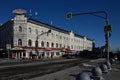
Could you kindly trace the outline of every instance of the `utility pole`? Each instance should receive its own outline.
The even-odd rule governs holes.
[[[38,46],[38,40],[40,36],[46,34],[51,33],[51,29],[46,32],[44,32],[38,35],[38,33],[36,37],[35,48],[37,55],[38,56],[39,55]]]
[[[105,37],[106,41],[104,42],[106,42],[105,46],[107,47],[107,61],[109,61],[109,39],[111,35],[110,32],[112,31],[112,27],[108,22],[108,15],[106,11],[96,11],[94,12],[90,12],[80,13],[74,14],[71,12],[67,13],[66,18],[68,20],[69,20],[74,16],[84,15],[89,14],[100,18],[105,19],[105,23],[106,23],[104,27]],[[97,15],[101,13],[105,15],[106,16]]]

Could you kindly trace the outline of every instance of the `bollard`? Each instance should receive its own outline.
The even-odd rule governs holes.
[[[115,62],[114,58],[113,60],[112,58],[110,61],[111,64],[114,64]]]
[[[101,71],[100,67],[96,67],[92,69],[92,74],[91,78],[94,80],[104,80],[104,78],[102,76],[102,69]]]
[[[102,76],[102,72],[100,68],[98,67],[96,67],[92,69],[92,76]]]
[[[102,71],[102,73],[108,73],[108,69],[106,65],[105,64],[101,64],[100,67]]]
[[[91,80],[89,75],[87,73],[83,72],[79,73],[76,77],[76,80]]]
[[[114,59],[115,61],[116,64],[118,59],[116,55]]]
[[[107,65],[108,70],[111,70],[111,64],[108,60],[106,63],[105,61],[105,65]]]

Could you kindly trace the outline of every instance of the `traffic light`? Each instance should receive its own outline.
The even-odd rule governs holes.
[[[112,25],[108,24],[110,25],[106,25],[104,26],[104,30],[105,34],[107,32],[112,32]]]
[[[67,20],[71,19],[73,15],[72,12],[68,12],[70,13],[67,13],[66,18]]]

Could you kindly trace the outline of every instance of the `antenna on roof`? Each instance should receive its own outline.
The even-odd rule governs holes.
[[[29,13],[30,19],[32,16],[32,11],[30,9]]]
[[[52,25],[53,23],[51,20],[50,24]]]
[[[36,20],[37,19],[38,13],[36,10],[35,15]]]

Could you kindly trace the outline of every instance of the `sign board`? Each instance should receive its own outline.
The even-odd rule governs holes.
[[[104,28],[104,32],[112,32],[112,25],[108,24],[110,25],[105,25]]]
[[[11,44],[6,44],[6,49],[11,49]]]

